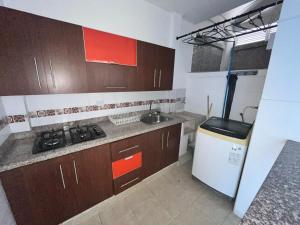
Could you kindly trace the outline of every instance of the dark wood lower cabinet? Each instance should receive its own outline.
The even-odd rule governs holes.
[[[151,132],[144,135],[145,142],[143,148],[143,177],[145,178],[157,172],[163,168],[177,161],[178,160],[180,139],[181,129],[181,124],[177,124],[172,126]]]
[[[20,225],[26,225],[30,224],[34,225],[43,224],[57,224],[63,221],[63,219],[69,218],[74,213],[76,201],[70,198],[70,184],[67,180],[67,168],[63,166],[65,159],[60,157],[55,159],[46,161],[6,172],[1,174],[1,180],[17,224]],[[64,183],[61,174],[61,169],[64,176]]]
[[[114,180],[114,193],[117,194],[127,189],[141,181],[143,179],[142,176],[142,171],[139,167],[139,169],[137,169]]]
[[[16,221],[18,225],[56,225],[106,199],[113,195],[113,190],[116,195],[139,182],[143,179],[155,173],[178,160],[181,126],[182,125],[178,124],[126,139],[109,144],[99,146],[75,153],[40,162],[1,173],[0,177],[9,202]],[[141,151],[142,153],[142,166],[132,171],[113,180],[112,175],[112,158],[118,160]]]
[[[109,145],[104,145],[102,146],[98,146],[78,153],[72,154],[70,156],[72,168],[72,178],[76,191],[74,194],[78,202],[77,209],[81,212],[87,209],[108,198],[113,195],[112,180],[112,173],[110,152]]]
[[[162,131],[164,135],[164,144],[162,160],[162,167],[165,167],[177,161],[178,161],[179,153],[180,142],[181,128],[181,124],[177,124],[163,129]]]
[[[77,153],[56,158],[5,172],[0,175],[5,192],[18,225],[56,225],[96,204],[112,195],[112,179],[110,153],[109,145],[103,145]]]
[[[157,130],[144,134],[143,156],[143,177],[145,178],[157,172],[162,168],[161,164],[162,160],[162,152],[163,148],[162,143],[162,134],[161,130]]]

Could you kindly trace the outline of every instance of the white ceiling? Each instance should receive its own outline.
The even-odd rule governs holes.
[[[176,12],[182,15],[184,19],[194,24],[196,24],[203,21],[220,14],[232,9],[236,7],[251,1],[252,0],[145,0],[165,10],[172,12]]]

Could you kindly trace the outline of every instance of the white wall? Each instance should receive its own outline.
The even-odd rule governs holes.
[[[222,71],[220,72],[213,72],[191,73],[187,74],[186,95],[186,101],[185,110],[188,111],[201,114],[206,115],[207,111],[207,95],[211,96],[210,97],[210,102],[213,103],[211,114],[211,116],[221,116],[222,114],[223,105],[225,92],[227,71]],[[261,98],[263,87],[266,75],[266,70],[258,70],[258,75],[254,76],[242,76],[238,77],[238,79],[230,116],[230,119],[241,120],[240,114],[246,106],[258,106],[259,102]],[[256,116],[256,110],[248,110],[245,115],[245,121],[252,123]]]
[[[300,78],[299,74],[300,70],[299,59],[300,45],[297,38],[300,34],[299,28],[300,20],[300,5],[298,0],[285,0],[283,4],[282,14],[279,23],[279,25],[275,40],[263,93],[247,156],[243,173],[235,204],[234,211],[238,216],[242,217],[245,213],[253,200],[274,163],[287,139],[300,141],[300,134],[299,130],[300,124],[300,92],[299,90]]]
[[[185,44],[180,40],[176,40],[176,36],[178,36],[194,30],[194,25],[182,19],[182,17],[177,15],[177,19],[178,20],[174,21],[174,27],[177,28],[173,30],[174,35],[172,35],[172,43],[174,46],[176,50],[175,55],[174,74],[173,87],[174,89],[179,88],[185,88],[186,86],[186,75],[191,69],[193,46],[191,45]]]

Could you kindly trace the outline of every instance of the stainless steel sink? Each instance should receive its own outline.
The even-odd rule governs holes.
[[[141,119],[141,121],[147,124],[157,124],[167,121],[172,120],[173,118],[162,115],[160,113],[156,112],[150,112],[148,113],[143,115]]]

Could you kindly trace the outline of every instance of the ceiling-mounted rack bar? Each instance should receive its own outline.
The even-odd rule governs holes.
[[[231,18],[229,19],[224,20],[205,27],[180,36],[177,36],[176,39],[178,40],[188,36],[190,36],[194,34],[199,34],[199,32],[212,28],[219,27],[217,26],[222,25],[240,18],[248,16],[256,13],[260,13],[264,10],[271,7],[276,6],[283,3],[283,0],[279,0],[275,2],[259,8],[242,14]],[[275,27],[278,25],[273,25],[271,26],[264,26],[264,27],[248,33],[247,32],[238,34],[236,36],[240,36],[251,33],[268,29]],[[217,42],[222,40],[222,39],[226,40],[235,36],[233,34],[232,36],[228,37],[221,38],[217,40],[205,43],[205,44],[209,44]]]
[[[249,34],[265,30],[271,29],[278,26],[277,23],[276,25],[272,25],[267,27],[259,28],[251,31],[245,32],[238,34],[229,36],[225,38],[221,38],[217,40],[212,41],[204,43],[203,45],[210,45],[217,42],[222,41],[223,41],[233,38]],[[201,44],[200,45],[201,47]]]

